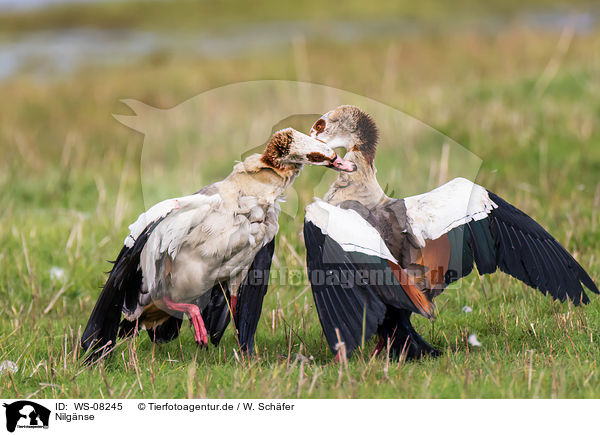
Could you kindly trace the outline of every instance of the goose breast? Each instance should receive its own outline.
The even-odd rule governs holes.
[[[152,237],[160,240],[152,241],[154,246],[160,246],[158,256],[156,251],[143,254],[142,268],[144,276],[153,278],[145,279],[145,292],[150,293],[154,299],[168,294],[175,301],[189,301],[193,300],[201,306],[208,302],[208,293],[217,281],[227,281],[236,276],[244,277],[247,270],[259,250],[273,239],[278,229],[277,220],[279,209],[275,204],[260,204],[256,198],[242,197],[236,207],[222,202],[213,205],[209,210],[178,211],[177,217],[171,217],[172,223],[167,220],[157,228]],[[171,227],[182,226],[187,227],[187,231],[174,231]],[[177,234],[178,240],[166,240]],[[168,248],[176,244],[176,249]]]

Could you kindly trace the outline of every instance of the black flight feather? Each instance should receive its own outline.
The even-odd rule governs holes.
[[[587,303],[589,299],[583,288],[582,283],[592,292],[599,293],[598,288],[578,262],[542,227],[530,217],[492,192],[488,192],[490,198],[498,207],[491,211],[489,217],[491,231],[495,241],[498,254],[498,267],[503,271],[521,280],[531,287],[539,289],[544,293],[549,292],[554,298],[564,301],[567,297],[572,300],[574,304]]]
[[[246,276],[239,289],[236,311],[235,325],[238,331],[238,339],[241,350],[249,353],[253,352],[255,334],[260,317],[264,298],[268,288],[270,270],[275,244],[274,238],[258,252]]]
[[[123,246],[116,260],[88,321],[81,339],[81,346],[86,351],[92,350],[93,352],[87,356],[86,361],[91,362],[97,359],[110,350],[115,344],[122,309],[125,301],[136,300],[142,284],[142,274],[139,268],[140,256],[149,236],[162,219],[160,219],[148,225],[135,241],[132,247]]]
[[[380,295],[390,296],[387,289],[377,293],[376,286],[372,286],[368,279],[357,279],[357,274],[365,270],[381,267],[378,259],[374,257],[355,253],[350,254],[344,251],[338,243],[324,234],[316,225],[309,221],[304,222],[304,234],[307,257],[307,267],[318,315],[327,341],[332,352],[336,353],[338,341],[337,330],[348,354],[361,345],[363,339],[368,340],[375,333],[385,317],[386,307]]]

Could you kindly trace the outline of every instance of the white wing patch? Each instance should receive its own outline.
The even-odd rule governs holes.
[[[482,187],[464,178],[457,178],[429,192],[411,197],[404,198],[407,211],[408,222],[415,240],[421,248],[425,246],[425,239],[434,240],[453,229],[468,222],[487,218],[489,213],[498,206],[490,199],[487,191]]]
[[[124,239],[124,245],[129,248],[132,247],[137,239],[147,227],[148,225],[157,220],[163,218],[171,212],[189,204],[198,204],[204,202],[211,197],[200,194],[195,194],[182,197],[169,199],[160,202],[151,207],[145,212],[140,214],[136,221],[129,226],[130,234]],[[213,195],[213,197],[218,197],[218,195]]]
[[[360,252],[369,255],[377,256],[391,261],[397,264],[398,262],[393,256],[377,230],[364,219],[355,211],[350,209],[343,209],[315,198],[317,200],[306,207],[306,220],[320,228],[323,234],[327,235],[340,244],[343,250],[349,252]]]
[[[153,291],[156,287],[156,269],[157,263],[166,252],[173,260],[178,253],[191,229],[200,224],[217,204],[221,202],[221,197],[217,194],[209,196],[198,194],[160,202],[157,206],[169,201],[172,203],[160,207],[153,215],[146,217],[149,223],[161,217],[166,217],[153,231],[149,237],[143,249],[140,259],[145,281],[148,291]],[[155,206],[146,213],[154,210]],[[170,210],[167,209],[170,204]]]
[[[159,219],[164,217],[173,210],[180,208],[179,201],[179,197],[162,201],[156,204],[146,211],[140,214],[136,221],[129,226],[130,234],[124,239],[124,245],[129,248],[133,246],[135,242],[149,224]]]

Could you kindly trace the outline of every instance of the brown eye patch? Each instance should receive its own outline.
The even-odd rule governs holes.
[[[308,154],[307,153],[306,157],[308,161],[315,163],[317,163],[325,161],[329,161],[332,159],[318,152],[312,152]]]
[[[323,132],[325,128],[326,124],[325,120],[321,119],[319,119],[312,127],[318,134]]]

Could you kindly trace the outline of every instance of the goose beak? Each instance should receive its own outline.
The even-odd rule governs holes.
[[[357,168],[354,163],[344,159],[335,154],[335,156],[328,165],[328,167],[332,168],[339,171],[350,172],[355,172]]]

